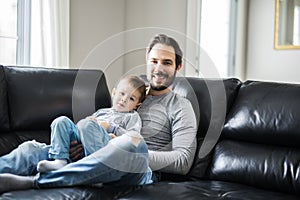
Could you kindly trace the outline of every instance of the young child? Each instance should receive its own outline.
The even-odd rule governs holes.
[[[142,126],[141,120],[138,113],[135,111],[145,98],[146,94],[146,86],[144,81],[137,76],[129,75],[120,80],[116,88],[113,89],[112,94],[112,107],[100,109],[90,116],[81,120],[75,125],[69,118],[62,116],[54,120],[51,125],[51,147],[48,152],[49,156],[49,160],[43,160],[38,163],[37,168],[38,172],[45,172],[58,169],[64,166],[70,161],[69,156],[69,146],[71,140],[75,140],[83,145],[84,155],[87,156],[103,147],[113,138],[121,135],[125,133],[136,132],[139,134]]]

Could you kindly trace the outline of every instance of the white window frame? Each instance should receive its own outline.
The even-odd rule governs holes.
[[[18,0],[17,19],[17,36],[18,34],[16,61],[17,65],[29,65],[30,63],[30,52],[31,36],[30,38],[31,30],[31,0]]]

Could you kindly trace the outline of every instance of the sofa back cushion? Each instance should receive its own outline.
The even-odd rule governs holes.
[[[223,132],[223,136],[233,139],[265,144],[300,147],[300,85],[294,84],[273,83],[269,82],[247,81],[241,87],[237,100],[228,116]]]
[[[241,83],[238,79],[204,79],[193,77],[178,77],[173,85],[173,91],[189,99],[194,109],[198,122],[197,143],[197,147],[194,161],[189,173],[188,176],[194,178],[202,178],[205,174],[206,169],[211,160],[211,152],[219,137],[225,121],[226,114],[232,105]]]
[[[236,100],[227,118],[222,134],[222,142],[218,143],[213,158],[212,166],[210,172],[211,178],[219,180],[233,181],[250,185],[259,186],[263,188],[294,193],[300,193],[300,105],[300,85],[292,84],[276,83],[252,81],[247,81],[241,86]]]
[[[9,111],[12,131],[44,130],[48,130],[52,121],[57,117],[63,115],[67,116],[76,121],[91,114],[100,107],[111,107],[111,101],[104,74],[99,70],[86,70],[56,69],[28,67],[5,67],[4,69],[7,82],[7,86],[9,103]]]
[[[3,132],[8,131],[9,129],[9,121],[8,106],[7,93],[7,89],[6,85],[5,76],[3,68],[4,67],[0,65],[0,112],[0,133]]]

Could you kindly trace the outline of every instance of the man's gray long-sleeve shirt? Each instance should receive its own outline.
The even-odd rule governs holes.
[[[149,148],[149,156],[150,168],[154,171],[158,170],[164,172],[180,174],[186,174],[189,170],[193,161],[196,149],[196,139],[197,127],[196,118],[191,103],[186,99],[171,91],[165,94],[157,96],[148,95],[143,103],[138,110],[139,113],[142,120],[142,127],[141,134],[144,138]]]

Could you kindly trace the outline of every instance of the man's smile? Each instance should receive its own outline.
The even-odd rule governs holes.
[[[168,78],[168,74],[164,73],[152,73],[152,77],[154,78],[156,82],[161,83],[167,79]]]

